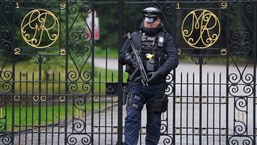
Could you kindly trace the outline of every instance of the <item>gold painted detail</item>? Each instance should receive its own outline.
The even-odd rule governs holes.
[[[225,48],[220,50],[220,54],[223,56],[226,56],[227,54],[227,50]]]
[[[177,5],[176,9],[181,9],[180,4],[181,3],[177,3]]]
[[[116,126],[112,127],[112,133],[118,133],[118,127],[114,127]]]
[[[204,135],[208,134],[208,130],[204,128],[201,130],[202,135],[203,134]]]
[[[66,97],[64,96],[59,96],[59,100],[60,102],[64,102],[66,99]]]
[[[222,128],[220,131],[221,136],[222,135],[226,135],[227,133],[226,128]]]
[[[175,134],[180,134],[181,132],[181,128],[175,128]]]
[[[65,9],[66,7],[66,3],[60,3],[60,9]]]
[[[211,47],[217,41],[220,36],[220,32],[221,30],[220,26],[220,22],[216,15],[210,11],[209,10],[201,9],[197,9],[188,13],[184,19],[182,23],[182,25],[181,29],[182,35],[186,43],[190,46],[197,49],[203,49]]]
[[[98,126],[94,126],[94,132],[96,133],[100,132],[100,127]]]
[[[21,53],[21,49],[19,48],[15,48],[14,51],[15,56],[16,55],[20,55]]]
[[[32,131],[33,129],[33,132],[39,132],[39,128],[37,127],[33,127]]]
[[[21,23],[21,33],[22,37],[27,44],[35,48],[45,48],[50,46],[54,44],[57,40],[59,36],[59,22],[56,16],[51,12],[47,10],[43,9],[35,9],[26,14]]]
[[[180,96],[176,96],[176,100],[175,98],[176,103],[181,103],[181,97]]]
[[[194,134],[200,134],[200,129],[196,128],[194,130]]]
[[[194,97],[194,102],[196,103],[200,103],[200,97],[196,97],[198,96]]]
[[[47,100],[47,96],[40,96],[40,100],[43,102],[45,102]]]
[[[64,49],[60,49],[60,53],[59,51],[60,55],[66,55],[66,50]]]
[[[58,132],[65,132],[65,126],[59,126],[58,130],[60,131]]]
[[[180,49],[178,49],[178,55],[181,56],[182,54],[182,50]]]
[[[112,96],[113,103],[114,102],[118,102],[118,96]]]
[[[221,2],[221,7],[222,9],[226,9],[228,5],[227,2]]]
[[[20,130],[20,128],[16,126],[14,128],[14,132],[19,132]]]
[[[33,96],[33,101],[37,102],[38,100],[39,102],[40,97],[41,96]]]
[[[16,1],[16,8],[20,8],[19,5],[18,1],[17,3]]]
[[[14,95],[14,101],[20,101],[21,99],[22,98],[18,95]]]
[[[94,102],[99,102],[100,100],[100,96],[94,96],[93,98]]]
[[[226,103],[227,102],[227,98],[224,96],[220,98],[220,102],[222,103]]]

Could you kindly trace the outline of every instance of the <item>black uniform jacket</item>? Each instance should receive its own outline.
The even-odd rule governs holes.
[[[168,33],[165,33],[164,42],[164,50],[166,54],[166,61],[159,67],[157,71],[160,73],[160,79],[157,80],[161,81],[160,80],[164,81],[166,80],[166,76],[170,73],[171,70],[176,68],[178,64],[178,52],[176,47],[175,46],[174,40],[172,36]],[[125,53],[133,51],[132,50],[128,40],[126,39],[120,52],[119,53],[119,63],[123,65],[125,65],[126,64],[125,59]],[[161,31],[163,31],[163,27],[161,23],[157,28],[145,28],[142,23],[140,26],[140,30],[148,35],[154,35],[160,32]],[[136,31],[131,34],[132,40],[136,49],[138,49],[141,42],[141,38],[138,31]]]

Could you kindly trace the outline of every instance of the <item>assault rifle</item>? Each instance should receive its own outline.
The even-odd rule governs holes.
[[[138,52],[138,50],[136,50],[133,41],[132,43],[132,38],[130,33],[127,34],[128,40],[129,42],[133,52],[134,52],[134,53],[137,63],[138,66],[137,66],[140,72],[140,75],[141,81],[144,86],[148,86],[148,81],[149,81],[144,67]]]

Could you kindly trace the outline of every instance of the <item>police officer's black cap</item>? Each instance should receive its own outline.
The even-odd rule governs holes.
[[[161,12],[159,8],[153,7],[148,7],[144,9],[142,10],[144,11],[142,11],[144,15],[144,21],[150,23],[151,23],[157,20],[157,19],[161,14]]]

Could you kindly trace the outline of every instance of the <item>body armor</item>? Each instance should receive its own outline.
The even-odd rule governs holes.
[[[149,72],[157,71],[157,70],[165,60],[165,55],[163,46],[164,42],[164,32],[161,32],[154,36],[148,36],[145,34],[140,32],[141,38],[141,48],[140,53],[141,59],[144,64],[146,71]]]

